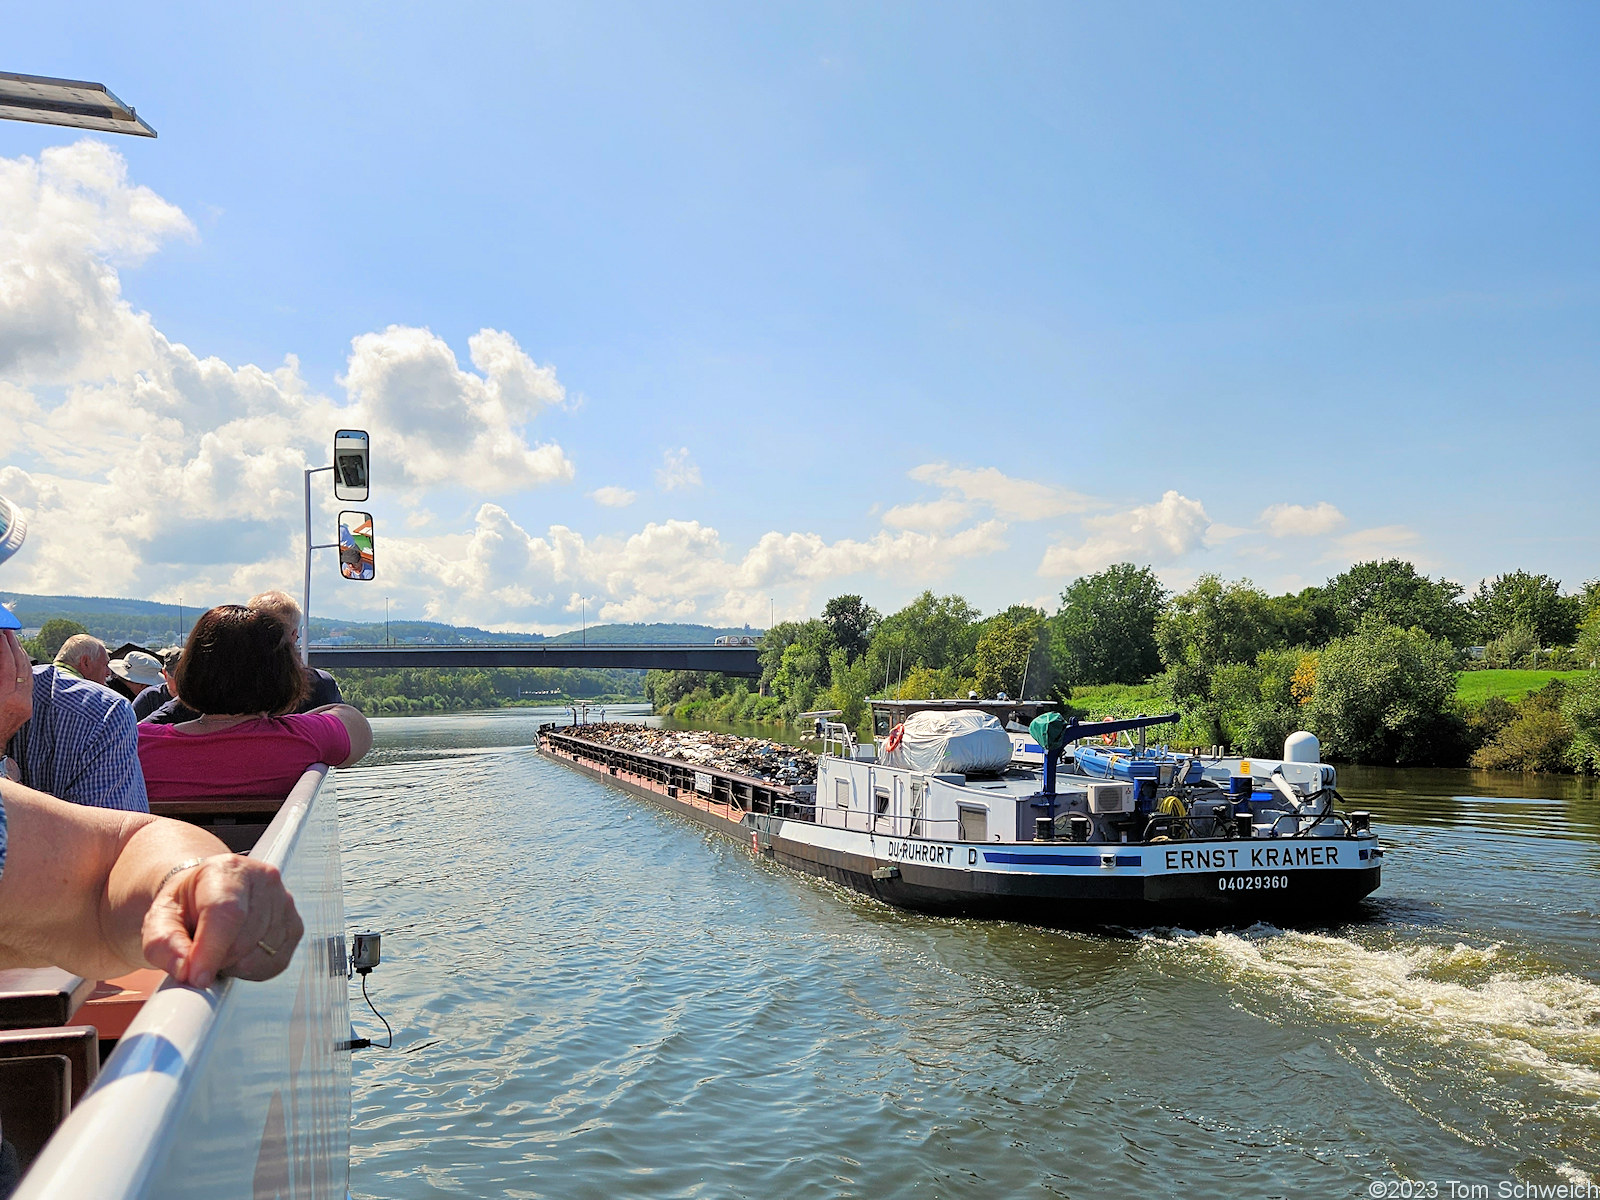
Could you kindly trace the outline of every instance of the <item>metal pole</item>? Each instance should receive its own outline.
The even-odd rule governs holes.
[[[304,474],[305,542],[304,584],[300,636],[300,648],[303,665],[308,665],[309,643],[309,625],[311,598],[312,552],[311,477],[313,473],[312,469],[307,469]]]

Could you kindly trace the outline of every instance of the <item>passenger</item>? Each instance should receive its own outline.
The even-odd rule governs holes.
[[[64,642],[54,658],[53,666],[59,671],[64,671],[86,681],[102,685],[107,685],[109,662],[107,648],[101,640],[87,634],[78,634],[70,637]]]
[[[150,794],[160,800],[226,796],[285,796],[308,766],[318,762],[344,767],[359,761],[371,748],[371,728],[363,714],[346,704],[333,704],[305,713],[294,712],[308,685],[289,630],[269,613],[235,604],[210,609],[194,624],[174,677],[179,698],[201,715],[192,720],[172,725],[140,724],[138,752]]]
[[[137,726],[130,705],[107,688],[78,677],[75,671],[50,665],[33,667],[14,634],[21,624],[9,610],[0,605],[0,629],[7,639],[0,657],[0,743],[8,757],[20,765],[20,782],[31,788],[79,805],[148,812],[147,792],[138,759]]]
[[[302,612],[298,603],[282,590],[270,590],[257,594],[248,601],[248,607],[276,617],[291,633],[296,651],[300,646]],[[302,711],[337,703],[343,703],[343,697],[335,678],[326,671],[307,667],[308,693]]]
[[[252,597],[247,607],[268,613],[281,621],[292,637],[294,646],[298,651],[300,636],[301,608],[293,599],[282,591],[270,590]],[[295,711],[305,713],[334,704],[343,704],[342,694],[333,676],[325,671],[306,667],[307,690]],[[179,699],[171,699],[156,708],[138,714],[141,723],[162,724],[175,724],[195,719],[199,714]]]
[[[161,684],[161,661],[153,655],[140,650],[130,650],[123,657],[109,661],[110,677],[109,686],[131,702],[145,691]]]
[[[157,652],[161,662],[161,684],[143,690],[132,704],[136,719],[143,720],[174,698],[173,683],[173,674],[178,660],[181,656],[181,648],[173,647]]]

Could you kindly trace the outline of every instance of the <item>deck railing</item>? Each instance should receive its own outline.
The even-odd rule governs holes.
[[[225,979],[203,991],[167,981],[145,1004],[102,1069],[97,1082],[46,1146],[15,1194],[17,1200],[171,1198],[261,1195],[339,1200],[347,1196],[350,1110],[349,1014],[337,808],[322,765],[305,772],[251,853],[281,870],[307,928],[288,970],[265,983]]]

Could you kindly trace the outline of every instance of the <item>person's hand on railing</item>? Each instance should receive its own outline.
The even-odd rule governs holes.
[[[268,979],[286,968],[303,933],[302,921],[276,867],[231,853],[215,835],[187,823],[140,813],[107,810],[69,803],[0,779],[7,842],[0,879],[0,967],[57,966],[91,979],[108,979],[147,965],[166,970],[180,982],[205,988],[222,972],[248,979]]]
[[[172,880],[163,882],[144,919],[142,932],[145,958],[180,982],[203,988],[209,986],[220,973],[255,980],[269,979],[285,970],[305,929],[276,867],[236,854],[222,854],[198,860],[172,872]]]

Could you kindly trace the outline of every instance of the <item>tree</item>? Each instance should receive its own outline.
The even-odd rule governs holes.
[[[821,619],[831,632],[835,645],[845,651],[848,661],[853,662],[866,652],[870,644],[872,634],[881,619],[880,614],[866,603],[860,595],[848,594],[830,599],[824,607]]]
[[[707,673],[698,671],[660,670],[648,670],[645,681],[645,692],[654,712],[661,713],[668,712],[680,699],[706,684]]]
[[[1023,698],[1029,681],[1036,682],[1048,675],[1048,649],[1046,639],[1046,618],[1041,611],[1024,606],[1015,606],[985,622],[978,638],[974,654],[975,689],[986,699],[1003,692],[1014,698]],[[1043,688],[1036,688],[1035,694],[1040,694]]]
[[[1111,683],[1140,683],[1161,669],[1161,657],[1154,630],[1168,595],[1151,569],[1120,562],[1100,572],[1077,579],[1061,593],[1062,605],[1051,622],[1051,654],[1059,682],[1068,688]]]
[[[1253,663],[1226,664],[1214,675],[1212,697],[1221,736],[1216,739],[1229,745],[1235,752],[1264,757],[1278,757],[1289,734],[1307,725],[1304,705],[1309,695],[1305,684],[1316,677],[1317,654],[1303,649],[1262,650]]]
[[[1592,579],[1584,582],[1576,597],[1580,613],[1580,624],[1600,614],[1600,579]]]
[[[1329,581],[1325,593],[1341,636],[1350,636],[1368,619],[1403,628],[1420,628],[1431,637],[1444,639],[1457,646],[1465,644],[1470,628],[1468,615],[1459,600],[1463,590],[1461,586],[1441,577],[1438,581],[1418,573],[1412,563],[1398,559],[1357,563]]]
[[[1456,651],[1447,641],[1429,636],[1419,628],[1403,629],[1369,620],[1354,635],[1334,640],[1320,652],[1315,691],[1306,709],[1311,728],[1321,737],[1327,754],[1354,762],[1388,765],[1439,764],[1458,755],[1462,736],[1460,718],[1454,715]]]
[[[964,598],[955,595],[939,597],[926,590],[904,608],[880,621],[873,635],[869,655],[872,679],[900,680],[914,667],[923,666],[936,671],[947,669],[963,679],[971,674],[971,662],[978,634],[976,622],[980,614]]]
[[[1567,646],[1574,640],[1581,615],[1581,598],[1560,596],[1560,581],[1543,574],[1536,575],[1518,570],[1481,583],[1469,604],[1478,637],[1485,643],[1521,624],[1534,631],[1541,647]]]
[[[1327,589],[1312,586],[1297,592],[1269,598],[1267,605],[1268,617],[1281,633],[1283,645],[1289,646],[1320,647],[1342,632],[1338,613]]]
[[[817,695],[831,685],[830,659],[835,650],[830,629],[819,620],[813,619],[800,625],[795,637],[784,650],[771,687],[771,694],[779,699],[785,713],[791,716],[815,708]]]
[[[837,648],[831,653],[830,672],[832,682],[820,700],[820,707],[840,710],[842,722],[853,728],[861,727],[867,715],[866,702],[870,688],[868,664],[864,658],[859,658],[852,664],[843,648]]]
[[[71,637],[89,632],[84,626],[75,621],[63,618],[51,618],[44,623],[36,637],[28,642],[24,647],[35,661],[45,663],[52,662],[64,643]]]
[[[1561,714],[1572,735],[1572,739],[1567,751],[1568,763],[1575,771],[1600,774],[1600,671],[1591,671],[1568,685],[1561,699]]]
[[[1575,643],[1576,657],[1579,664],[1591,670],[1600,669],[1600,608],[1596,608],[1589,615],[1581,626]]]
[[[1282,642],[1282,632],[1271,618],[1272,608],[1270,598],[1246,580],[1225,584],[1213,573],[1201,577],[1189,590],[1173,598],[1156,625],[1156,638],[1162,661],[1169,666],[1181,663],[1214,664],[1252,661],[1261,650],[1274,648]]]

